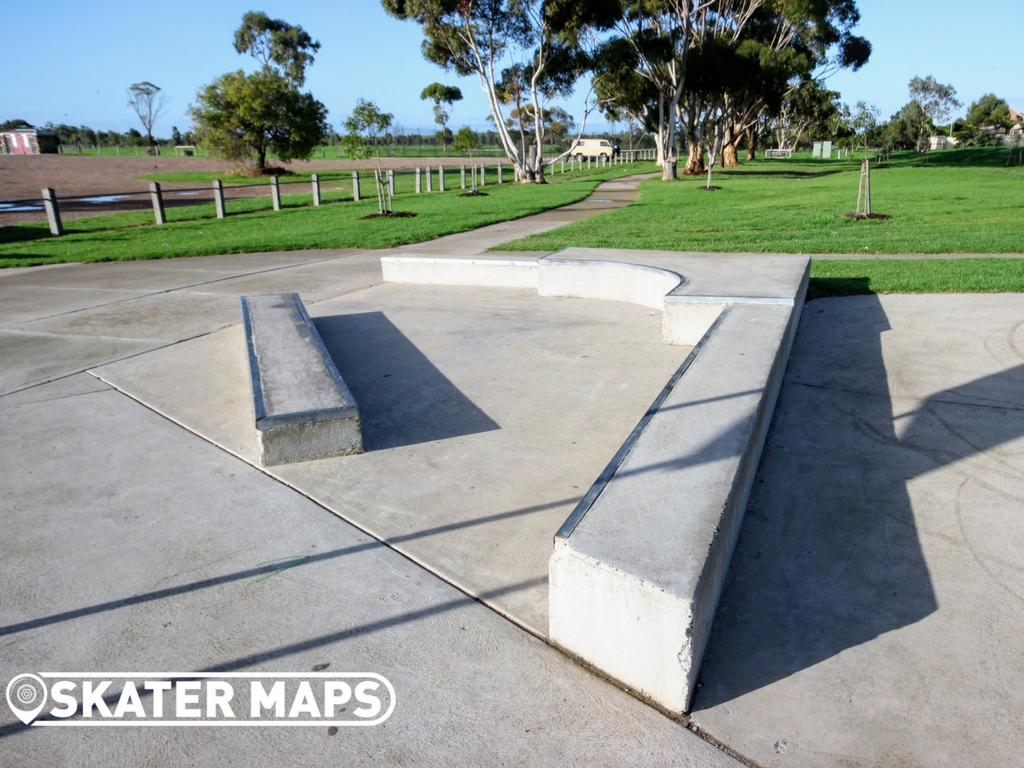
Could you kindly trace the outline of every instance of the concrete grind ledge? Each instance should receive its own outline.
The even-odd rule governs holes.
[[[363,449],[358,407],[326,349],[298,294],[251,295],[241,298],[254,408],[257,443],[261,465],[268,466],[360,453]]]
[[[694,344],[694,349],[557,534],[549,566],[550,641],[668,713],[684,714],[692,700],[702,659],[800,317],[808,283],[809,261],[807,257],[723,259],[659,252],[570,249],[530,262],[442,259],[382,258],[385,280],[470,285],[510,285],[514,268],[518,288],[532,263],[540,294],[625,301],[662,310],[665,343]]]

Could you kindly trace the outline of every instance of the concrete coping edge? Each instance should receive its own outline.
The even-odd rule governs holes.
[[[298,293],[291,294],[302,320],[309,332],[312,340],[324,362],[330,376],[346,401],[353,405],[342,408],[331,408],[267,416],[249,309],[246,295],[240,298],[249,364],[249,369],[254,405],[256,428],[262,430],[292,424],[322,422],[355,417],[359,415],[358,405],[340,374],[323,341],[309,315]]]
[[[721,312],[670,378],[654,401],[598,477],[555,534],[554,538],[556,545],[559,540],[568,539],[611,480],[668,396],[695,360],[731,309],[727,306]]]

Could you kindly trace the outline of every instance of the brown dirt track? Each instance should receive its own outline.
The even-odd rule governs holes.
[[[65,155],[40,155],[36,156],[0,155],[0,202],[24,199],[39,200],[43,187],[52,187],[58,197],[148,192],[148,182],[134,177],[142,174],[193,171],[230,171],[234,165],[205,158],[104,157]],[[307,170],[334,171],[370,168],[370,161],[314,161],[281,164],[294,171]],[[81,210],[62,209],[62,218],[104,213],[149,206],[148,195],[108,205],[98,205]],[[381,163],[385,168],[404,169],[455,162],[456,158],[384,158]],[[45,215],[37,212],[0,213],[0,226],[24,222],[45,221]],[[168,191],[207,186],[193,183],[162,183],[162,187]],[[244,194],[264,196],[270,193],[265,187],[233,191],[232,196]],[[209,199],[211,195],[204,193],[191,200],[179,200],[179,204]],[[174,204],[173,198],[166,201],[168,205]]]

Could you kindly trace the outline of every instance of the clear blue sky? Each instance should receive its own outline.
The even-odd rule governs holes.
[[[323,46],[307,78],[307,88],[330,109],[329,121],[338,126],[360,96],[376,101],[408,131],[433,129],[429,105],[418,98],[423,87],[434,81],[460,85],[467,99],[456,105],[452,125],[484,129],[488,108],[475,78],[459,79],[422,60],[418,26],[389,19],[375,0],[339,0],[335,2],[260,0],[179,0],[175,3],[101,2],[89,3],[54,0],[48,3],[11,2],[5,5],[0,21],[0,119],[21,118],[40,125],[50,121],[124,131],[138,122],[124,100],[127,85],[147,79],[162,87],[170,100],[167,115],[158,122],[155,133],[168,137],[173,124],[184,130],[189,122],[183,113],[199,88],[227,70],[252,67],[252,59],[235,54],[231,39],[244,11],[259,10],[306,28]],[[886,119],[907,101],[906,86],[911,77],[931,75],[955,87],[964,103],[993,91],[1024,111],[1021,39],[1024,32],[1024,1],[994,0],[981,4],[935,0],[858,0],[863,19],[858,31],[875,45],[871,62],[858,73],[839,73],[828,82],[850,105],[861,99],[878,105]],[[564,105],[579,118],[585,86]]]

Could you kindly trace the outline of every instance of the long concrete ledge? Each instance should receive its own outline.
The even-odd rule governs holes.
[[[685,713],[693,696],[701,662],[800,317],[809,277],[808,257],[723,257],[658,252],[569,249],[521,265],[536,263],[537,291],[549,295],[619,300],[662,309],[665,343],[695,345],[693,350],[557,534],[549,566],[549,637],[555,644],[669,712]],[[463,280],[496,280],[458,284],[507,285],[509,279],[500,262],[481,259],[443,267]],[[436,284],[446,277],[426,265],[403,262],[384,267],[386,280]]]
[[[358,406],[329,355],[298,294],[271,294],[242,297],[241,302],[247,345],[257,441],[261,464],[268,466],[359,453],[363,450]]]

